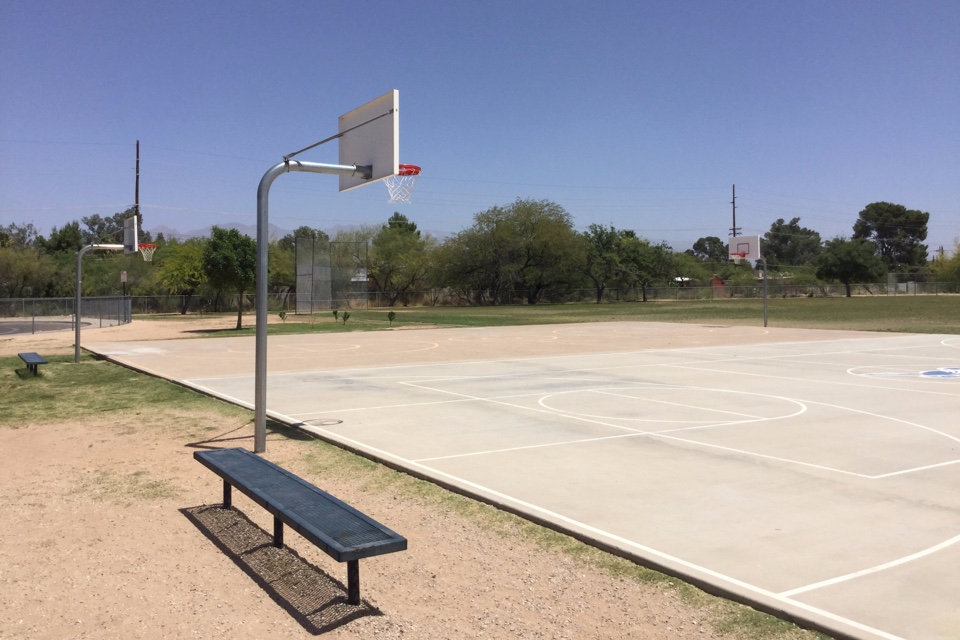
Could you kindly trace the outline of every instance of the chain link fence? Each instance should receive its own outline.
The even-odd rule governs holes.
[[[244,313],[252,313],[256,310],[255,295],[185,296],[135,296],[85,297],[82,301],[83,320],[89,326],[107,326],[129,323],[133,314],[173,314],[236,313],[241,305]],[[333,309],[350,310],[390,307],[391,294],[377,292],[362,292],[354,281],[343,287],[337,297],[324,298],[320,305],[314,291],[302,296],[286,291],[272,293],[267,300],[269,313],[324,313]],[[75,298],[0,298],[0,319],[30,321],[39,319],[73,322]],[[653,301],[707,300],[737,298],[762,298],[764,294],[763,282],[745,286],[724,285],[708,286],[659,286],[646,288],[646,300]],[[890,278],[887,282],[851,285],[852,296],[960,295],[960,283],[933,280]],[[458,291],[450,289],[432,289],[406,293],[397,306],[474,306],[484,304],[490,297],[481,291]],[[845,285],[791,285],[772,280],[767,283],[767,297],[795,298],[806,297],[845,297]],[[596,289],[577,289],[555,294],[545,293],[541,303],[597,303]],[[600,295],[603,303],[640,301],[645,297],[641,288],[608,288]],[[509,304],[523,304],[524,300],[518,297]]]
[[[46,323],[59,322],[64,324],[64,328],[74,328],[75,298],[0,298],[0,319],[27,322],[31,324],[30,333],[40,330],[34,326],[38,321]],[[82,319],[84,326],[93,327],[114,326],[131,322],[133,310],[131,297],[119,296],[107,296],[105,297],[84,297],[81,302]],[[53,328],[47,324],[42,328],[49,331]]]

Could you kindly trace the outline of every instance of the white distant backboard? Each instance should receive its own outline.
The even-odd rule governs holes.
[[[341,192],[374,182],[396,174],[398,170],[399,158],[399,117],[398,90],[393,90],[339,117],[339,164],[344,165],[372,166],[372,174],[370,179],[366,180],[359,176],[340,176],[338,188]]]
[[[736,254],[742,254],[742,258],[752,262],[760,259],[760,236],[730,236],[728,243],[730,257]]]
[[[123,235],[123,246],[125,254],[137,253],[138,249],[138,220],[137,216],[132,216],[124,220]]]

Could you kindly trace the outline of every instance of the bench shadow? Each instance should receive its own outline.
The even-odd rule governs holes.
[[[347,603],[347,590],[344,584],[334,579],[287,547],[274,548],[272,536],[255,524],[241,512],[218,505],[205,505],[179,509],[181,513],[257,584],[262,588],[271,599],[286,610],[305,630],[314,635],[326,633],[357,619],[368,616],[383,615],[379,609],[362,600],[358,606]]]

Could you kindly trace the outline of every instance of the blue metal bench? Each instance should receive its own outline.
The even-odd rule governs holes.
[[[223,479],[223,508],[232,508],[231,488],[235,487],[274,515],[274,546],[283,547],[283,525],[287,525],[339,562],[347,562],[348,574],[348,602],[353,605],[360,605],[359,578],[359,559],[407,549],[407,540],[359,511],[284,469],[242,448],[226,449],[194,452],[194,457]]]
[[[19,353],[18,355],[26,364],[28,369],[34,376],[38,375],[38,365],[49,363],[45,358],[34,352],[28,352],[26,353]]]

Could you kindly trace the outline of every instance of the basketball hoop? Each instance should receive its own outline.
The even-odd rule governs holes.
[[[729,255],[730,259],[731,259],[737,267],[740,263],[747,255],[744,251],[739,253],[733,253]]]
[[[154,253],[157,247],[157,244],[142,244],[142,243],[138,245],[138,248],[143,257],[144,261],[151,262]]]
[[[415,165],[401,164],[398,167],[398,173],[383,180],[386,185],[390,196],[388,202],[395,202],[410,203],[411,195],[418,178],[421,171],[420,167]]]

